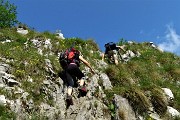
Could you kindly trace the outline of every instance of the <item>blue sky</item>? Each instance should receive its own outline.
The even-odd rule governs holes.
[[[104,50],[104,44],[111,41],[118,42],[122,38],[128,41],[143,42],[153,42],[164,50],[180,55],[180,13],[179,15],[180,7],[180,0],[8,0],[13,3],[17,6],[18,20],[26,24],[31,27],[40,32],[47,31],[54,32],[57,30],[61,30],[65,38],[78,37],[84,39],[94,39],[99,46],[101,50]]]

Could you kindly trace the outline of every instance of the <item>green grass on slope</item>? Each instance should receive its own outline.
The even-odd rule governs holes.
[[[109,66],[105,71],[106,73],[109,77],[111,81],[113,86],[113,90],[109,91],[105,91],[108,97],[106,97],[112,99],[113,95],[114,94],[118,94],[123,96],[127,98],[132,105],[134,109],[135,109],[141,113],[141,111],[147,110],[148,106],[149,106],[147,101],[152,100],[151,102],[154,103],[159,101],[159,103],[162,102],[162,104],[157,107],[161,108],[157,110],[159,113],[164,112],[164,107],[167,104],[162,101],[164,101],[161,96],[162,92],[161,88],[170,88],[175,96],[174,105],[176,109],[180,110],[180,95],[179,86],[176,82],[180,82],[180,63],[180,58],[174,54],[165,52],[161,52],[153,48],[147,43],[138,44],[134,43],[135,44],[129,45],[125,48],[128,50],[140,51],[141,55],[142,56],[133,58],[131,60],[126,63],[121,63],[117,66],[113,65],[109,65]],[[150,94],[154,95],[150,97],[149,96]],[[157,91],[161,91],[161,92],[157,92]]]
[[[62,69],[59,64],[58,57],[57,59],[58,52],[59,52],[66,49],[70,47],[74,44],[74,47],[80,50],[85,58],[89,60],[91,63],[95,63],[93,60],[98,57],[98,51],[99,49],[96,43],[92,40],[85,40],[78,38],[68,38],[64,40],[57,38],[56,35],[46,31],[42,33],[37,32],[33,30],[29,30],[29,33],[26,35],[22,35],[18,33],[17,33],[15,28],[11,29],[2,29],[0,30],[0,58],[5,58],[9,60],[9,64],[11,65],[11,74],[13,74],[16,78],[16,80],[22,83],[22,87],[25,91],[29,92],[31,97],[34,98],[34,102],[40,103],[40,101],[42,101],[46,100],[44,94],[39,94],[42,92],[39,92],[42,86],[42,81],[46,79],[46,77],[48,74],[45,69],[45,59],[49,59],[50,60],[53,67],[54,72],[56,73],[56,78],[58,75],[59,71],[63,70]],[[51,41],[52,47],[51,51],[55,54],[49,54],[45,56],[45,54],[49,53],[51,49],[46,49],[41,46],[42,51],[44,55],[40,55],[37,48],[33,45],[31,41],[29,41],[33,39],[37,39],[41,41],[42,42],[46,40],[46,39],[50,39]],[[10,98],[19,97],[7,93],[6,95]],[[1,43],[2,42],[7,40],[11,40],[13,42],[5,43]],[[33,80],[34,81],[30,83],[28,80],[30,76]],[[94,51],[94,54],[90,53],[91,50]],[[28,43],[27,47],[24,43]]]
[[[117,66],[113,65],[109,65],[104,71],[106,72],[110,79],[114,88],[105,92],[110,101],[115,93],[123,96],[127,98],[135,110],[140,112],[148,109],[149,105],[149,101],[159,104],[155,104],[163,109],[157,109],[158,113],[164,112],[164,106],[167,104],[164,102],[160,103],[159,101],[163,101],[161,94],[162,92],[160,88],[165,87],[170,88],[175,96],[174,107],[180,111],[180,98],[179,85],[177,84],[180,80],[180,58],[173,54],[165,52],[161,52],[153,48],[147,43],[134,43],[130,45],[123,41],[121,44],[126,44],[125,50],[129,50],[141,52],[141,56],[133,58],[127,63],[121,63]],[[80,38],[67,38],[64,40],[58,38],[53,34],[47,31],[41,33],[31,30],[30,29],[28,35],[22,35],[17,33],[15,29],[0,29],[0,42],[5,41],[6,39],[14,41],[9,43],[0,44],[0,57],[10,59],[9,63],[12,67],[11,74],[15,75],[17,81],[21,82],[24,90],[30,93],[30,95],[34,100],[35,104],[38,104],[42,101],[47,101],[51,104],[51,100],[46,99],[44,94],[39,92],[42,86],[42,81],[46,79],[47,73],[45,69],[45,59],[50,59],[51,63],[56,74],[63,69],[59,65],[57,57],[58,52],[70,47],[75,43],[75,48],[79,49],[82,53],[85,59],[86,59],[95,67],[96,59],[101,59],[98,46],[92,39],[84,40]],[[37,49],[29,40],[36,39],[43,41],[50,38],[52,45],[51,51],[55,54],[49,54],[45,56],[38,54]],[[51,50],[43,48],[42,50],[43,54],[47,54]],[[29,75],[33,79],[33,83],[29,84],[27,80]],[[10,94],[6,94],[9,98],[18,97]],[[26,48],[24,44],[26,42],[28,42],[28,46]],[[0,90],[0,93],[4,93],[5,91]],[[84,68],[84,65],[80,66]]]

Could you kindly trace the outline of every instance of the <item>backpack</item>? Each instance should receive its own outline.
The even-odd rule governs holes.
[[[79,56],[80,52],[77,50],[73,48],[69,48],[71,49],[66,49],[66,50],[60,53],[59,60],[60,64],[63,69],[66,69],[69,64],[72,63],[76,63],[79,68],[80,63],[79,65],[80,60],[79,62]]]
[[[105,47],[105,54],[109,54],[107,53],[112,50],[117,50],[116,43],[112,42],[108,42],[110,43],[106,43],[104,47]]]

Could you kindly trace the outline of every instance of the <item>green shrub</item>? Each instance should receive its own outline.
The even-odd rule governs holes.
[[[17,14],[16,10],[16,6],[13,4],[9,3],[9,1],[4,0],[0,0],[0,28],[5,28],[14,26],[17,22],[18,22],[16,18],[17,18],[16,14]]]

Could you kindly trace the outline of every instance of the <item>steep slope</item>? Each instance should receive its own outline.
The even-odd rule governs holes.
[[[0,31],[0,100],[2,112],[0,115],[1,119],[8,119],[12,118],[17,119],[52,119],[68,119],[87,120],[92,119],[96,120],[105,119],[129,120],[154,119],[178,119],[180,102],[180,93],[179,89],[180,85],[180,58],[173,54],[160,51],[156,46],[149,42],[140,43],[121,41],[117,44],[125,46],[125,51],[121,53],[120,65],[109,64],[105,61],[100,60],[102,52],[99,49],[97,44],[92,40],[83,40],[79,38],[75,38],[63,39],[58,37],[54,34],[48,32],[40,33],[30,30],[25,34],[19,33],[14,29],[4,29]],[[85,97],[78,97],[78,89],[74,87],[73,96],[74,105],[67,107],[65,102],[67,85],[66,85],[62,75],[63,72],[58,60],[58,56],[61,51],[69,47],[75,43],[75,48],[79,49],[83,55],[91,64],[96,71],[94,75],[90,73],[89,69],[82,64],[81,68],[85,74],[87,80],[86,84],[89,91]],[[166,91],[172,92],[172,94],[166,94]],[[169,110],[174,110],[174,113],[173,113]]]

